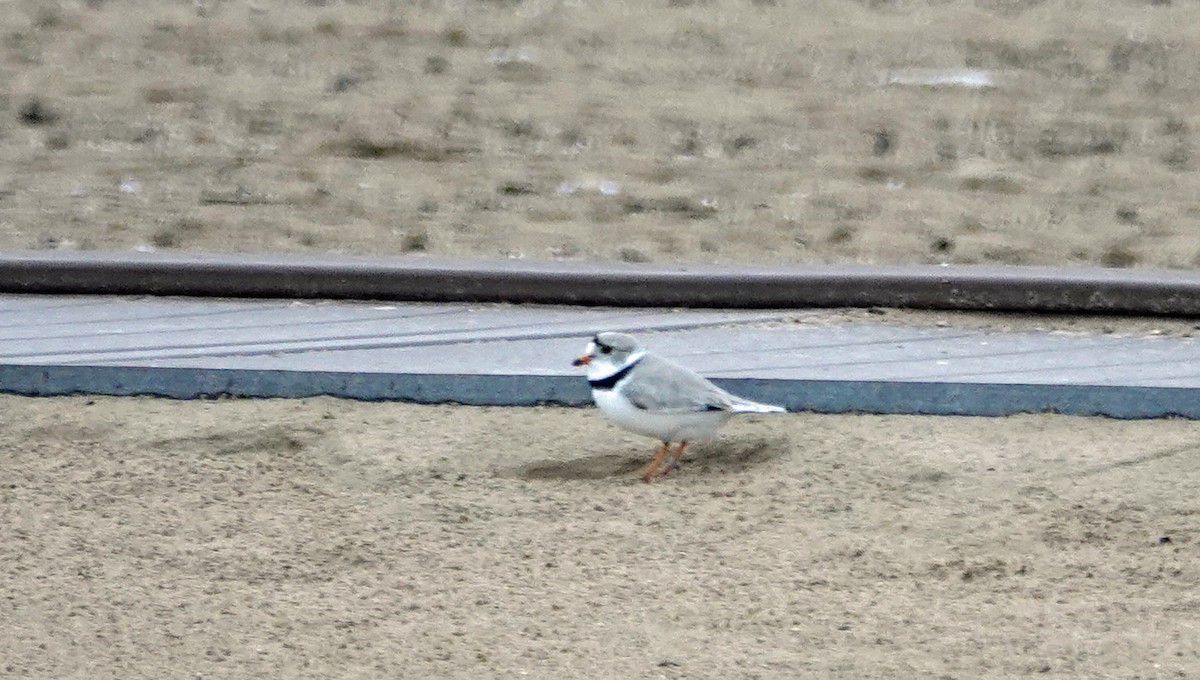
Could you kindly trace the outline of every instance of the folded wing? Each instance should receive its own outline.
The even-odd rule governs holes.
[[[677,413],[707,411],[759,412],[784,411],[778,407],[770,406],[739,398],[721,389],[706,379],[690,370],[653,355],[647,355],[641,360],[634,380],[629,380],[622,387],[623,392],[637,408],[648,411],[666,413]]]

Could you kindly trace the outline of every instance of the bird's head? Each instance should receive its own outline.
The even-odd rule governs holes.
[[[585,353],[573,361],[573,366],[587,366],[589,373],[603,374],[612,372],[625,366],[639,349],[637,341],[632,337],[626,334],[614,332],[602,332],[596,334],[588,344]]]

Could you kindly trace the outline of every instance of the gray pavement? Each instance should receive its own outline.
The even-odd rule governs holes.
[[[183,398],[214,396],[287,397],[327,395],[360,399],[505,405],[590,403],[586,382],[569,363],[596,330],[622,330],[639,334],[648,347],[695,369],[740,394],[797,410],[984,415],[1048,411],[1129,418],[1177,415],[1200,419],[1200,342],[1187,337],[1128,337],[1040,332],[1000,332],[873,323],[811,323],[812,315],[803,311],[752,311],[625,309],[450,303],[441,304],[90,296],[0,295],[0,391],[27,395],[94,394],[147,394]]]

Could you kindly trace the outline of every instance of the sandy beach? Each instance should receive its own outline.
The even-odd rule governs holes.
[[[679,262],[822,263],[989,263],[1194,268],[1200,251],[1200,188],[1195,139],[1200,6],[1189,2],[1129,2],[1085,7],[1067,0],[947,2],[778,2],[774,0],[664,0],[652,3],[489,0],[426,3],[311,1],[16,0],[0,18],[0,155],[0,248],[290,251]],[[920,85],[920,73],[982,72],[990,86]]]
[[[7,624],[0,648],[7,677],[630,677],[643,678],[900,677],[1190,677],[1200,668],[1193,490],[1200,481],[1200,425],[1183,421],[1130,422],[1049,416],[990,419],[791,414],[735,421],[719,440],[695,448],[677,474],[649,486],[635,479],[652,443],[614,429],[593,409],[436,407],[329,400],[178,402],[148,399],[3,397],[0,472],[4,531],[0,559]]]

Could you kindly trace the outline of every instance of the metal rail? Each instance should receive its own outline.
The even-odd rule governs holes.
[[[1200,272],[1180,271],[956,265],[882,266],[813,265],[778,267],[630,264],[512,260],[459,260],[418,257],[375,258],[342,256],[21,251],[0,252],[0,292],[55,294],[119,294],[277,298],[363,299],[439,302],[499,302],[610,306],[748,308],[865,307],[1053,313],[1200,316]]]

